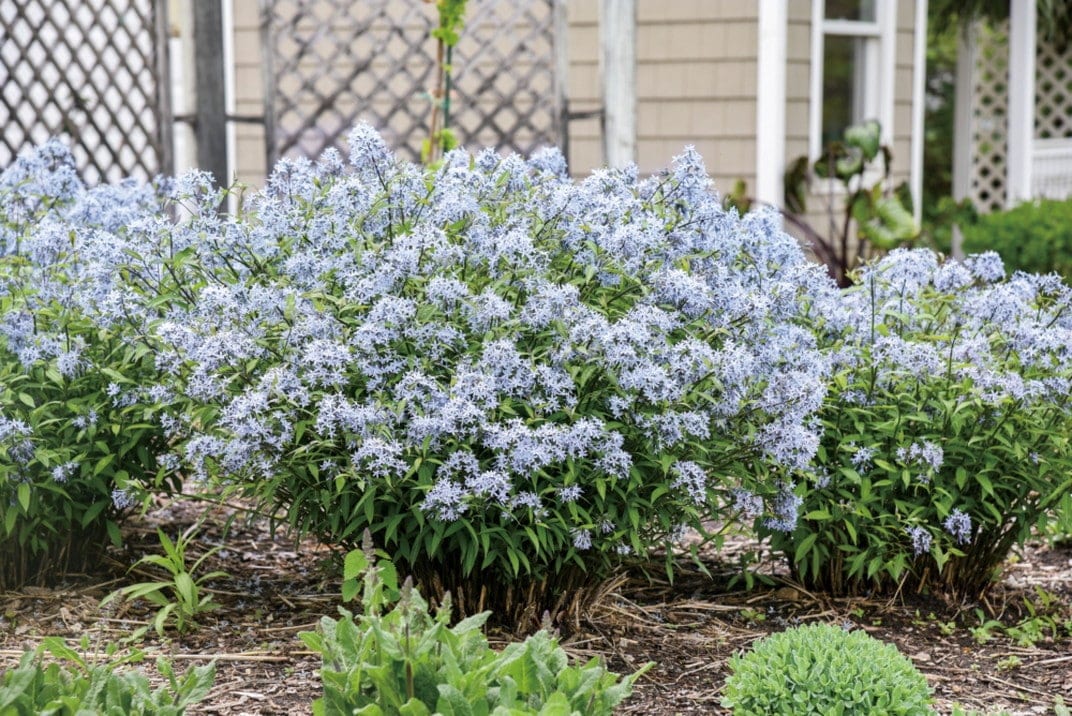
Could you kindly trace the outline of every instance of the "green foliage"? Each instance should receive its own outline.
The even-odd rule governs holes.
[[[491,649],[481,629],[489,613],[474,615],[452,626],[449,595],[433,614],[408,579],[395,596],[394,571],[389,563],[358,552],[361,558],[351,558],[350,567],[364,569],[362,613],[355,616],[342,609],[342,619],[322,618],[319,631],[300,634],[306,645],[323,656],[324,696],[313,704],[314,715],[352,713],[368,716],[393,715],[530,714],[556,716],[608,714],[630,694],[633,682],[647,667],[620,680],[595,658],[581,666],[572,666],[556,639],[543,630],[498,652]]]
[[[1072,492],[1062,497],[1052,513],[1043,521],[1042,530],[1052,545],[1056,547],[1072,547]]]
[[[114,645],[109,645],[103,661],[91,661],[57,637],[47,637],[36,650],[25,653],[18,666],[0,674],[0,716],[35,716],[42,713],[57,716],[76,716],[84,714],[99,714],[103,716],[181,716],[186,708],[204,699],[211,688],[215,675],[215,664],[193,667],[177,677],[169,661],[161,659],[156,662],[157,669],[167,680],[167,684],[153,690],[144,674],[132,668],[121,672],[116,667],[141,660],[140,651],[120,658]],[[83,653],[88,649],[88,639],[84,638],[81,645]],[[45,664],[46,655],[58,660]]]
[[[1027,616],[1018,624],[1008,627],[1007,634],[1020,646],[1030,647],[1045,641],[1055,641],[1072,636],[1072,607],[1061,602],[1057,595],[1036,585],[1034,598],[1027,597],[1022,601]]]
[[[174,488],[177,479],[157,461],[167,447],[165,433],[154,420],[160,405],[142,389],[154,373],[151,351],[116,327],[94,320],[91,297],[81,293],[79,264],[80,231],[57,229],[53,215],[64,203],[49,204],[41,197],[38,211],[27,214],[15,210],[17,187],[0,187],[0,235],[13,245],[13,252],[0,257],[0,547],[0,591],[34,583],[48,583],[66,572],[90,570],[108,542],[119,543],[118,522],[153,488]]]
[[[153,565],[164,570],[168,574],[165,579],[134,584],[112,592],[101,602],[102,606],[120,596],[128,600],[143,598],[159,608],[154,619],[154,626],[158,634],[163,635],[169,623],[173,620],[175,628],[181,635],[197,627],[196,618],[218,607],[210,593],[204,591],[204,582],[228,576],[226,572],[216,571],[193,577],[204,561],[220,548],[214,547],[203,554],[191,565],[187,566],[186,551],[197,530],[197,525],[193,525],[173,542],[159,527],[157,531],[163,551],[162,555],[153,554],[145,555],[132,566],[131,571],[141,565]]]
[[[909,243],[919,235],[919,229],[912,215],[911,203],[902,190],[892,191],[888,184],[892,154],[880,141],[881,127],[877,121],[872,120],[845,128],[842,140],[829,143],[811,167],[804,156],[792,162],[785,176],[786,206],[792,214],[792,223],[803,232],[819,259],[826,264],[831,274],[840,285],[848,285],[850,268],[876,254]],[[806,198],[813,188],[814,178],[825,180],[830,186],[826,208],[832,227],[838,227],[836,235],[828,235],[815,229],[800,216],[807,212]],[[877,181],[868,183],[876,175]]]
[[[952,201],[955,89],[957,54],[961,36],[957,22],[939,22],[938,16],[942,2],[931,2],[928,6],[926,57],[922,194],[922,210],[923,230],[930,238],[935,248],[947,254],[951,253],[952,233],[950,210],[956,202]]]
[[[1010,269],[1038,273],[1056,272],[1067,280],[1072,277],[1072,201],[1040,200],[1021,204],[1013,209],[981,215],[975,223],[963,226],[965,252],[996,251]]]
[[[766,716],[780,714],[799,716],[810,714],[886,714],[890,716],[931,714],[931,691],[923,675],[893,645],[883,643],[858,630],[848,631],[836,626],[816,624],[789,629],[759,640],[746,655],[735,654],[730,661],[731,674],[726,682],[722,704],[736,716]]]

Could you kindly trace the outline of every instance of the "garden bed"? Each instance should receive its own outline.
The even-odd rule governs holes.
[[[1055,613],[1072,620],[1072,547],[1031,543],[1019,559],[1007,565],[1004,580],[989,593],[985,603],[954,603],[934,596],[902,595],[900,599],[830,598],[794,588],[774,564],[760,564],[760,571],[777,579],[776,585],[747,591],[728,588],[736,555],[754,545],[731,544],[707,564],[713,579],[683,563],[673,586],[635,574],[625,575],[565,642],[568,651],[579,658],[602,655],[622,674],[653,660],[657,665],[641,678],[621,712],[641,714],[718,714],[727,658],[759,637],[792,624],[817,621],[851,625],[898,646],[927,677],[936,694],[940,713],[948,713],[953,703],[982,710],[1005,709],[1014,714],[1052,713],[1056,696],[1072,703],[1072,655],[1068,638],[1022,646],[990,624],[991,639],[982,644],[976,608],[1009,627],[1029,620],[1028,601],[1039,609],[1039,588],[1056,597]],[[151,629],[139,644],[149,657],[168,655],[179,669],[216,659],[218,671],[212,693],[190,713],[225,714],[308,714],[312,700],[320,694],[319,657],[309,652],[296,635],[313,628],[321,616],[334,614],[340,602],[336,568],[327,568],[330,551],[309,541],[296,545],[283,535],[271,536],[266,523],[237,520],[233,511],[214,507],[192,549],[191,559],[213,545],[222,546],[203,566],[204,571],[225,570],[231,577],[211,583],[221,608],[204,618],[200,628],[180,638],[161,641]],[[14,665],[24,649],[48,635],[116,642],[153,620],[147,604],[116,601],[102,609],[98,603],[109,591],[154,577],[150,572],[124,574],[141,554],[159,551],[155,527],[173,534],[193,524],[206,510],[202,503],[181,499],[128,524],[126,551],[112,554],[103,580],[72,577],[55,590],[29,588],[0,595],[0,669]],[[500,647],[511,637],[493,633],[493,644]]]

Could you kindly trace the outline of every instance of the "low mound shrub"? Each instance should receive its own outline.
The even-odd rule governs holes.
[[[313,714],[432,714],[491,713],[607,716],[630,695],[633,683],[651,664],[622,679],[606,670],[597,657],[580,666],[570,665],[567,654],[547,630],[542,630],[498,652],[490,648],[481,629],[489,613],[476,614],[452,626],[449,595],[434,614],[408,580],[399,588],[393,565],[355,551],[361,557],[362,613],[353,615],[344,610],[340,620],[323,617],[318,631],[300,634],[307,647],[322,655],[324,696],[313,703]]]
[[[158,367],[192,406],[175,428],[190,475],[244,487],[299,532],[351,548],[365,529],[435,599],[448,590],[463,614],[488,609],[515,626],[583,602],[622,558],[671,542],[683,526],[736,509],[736,488],[753,500],[769,499],[788,526],[795,518],[789,481],[756,482],[752,466],[761,462],[803,467],[813,455],[819,437],[806,421],[825,394],[825,363],[801,312],[801,295],[833,290],[821,267],[811,265],[770,213],[740,217],[721,208],[700,159],[690,150],[663,174],[641,180],[634,171],[603,171],[574,184],[557,152],[543,152],[530,159],[452,151],[435,170],[396,161],[373,130],[363,125],[352,133],[349,164],[330,152],[318,162],[282,162],[240,217],[218,218],[219,195],[206,184],[181,204],[187,218],[151,240],[128,238],[128,265],[120,268],[145,304]]]
[[[732,656],[729,666],[731,673],[725,684],[722,705],[732,709],[733,716],[797,716],[835,714],[885,714],[889,716],[931,716],[931,691],[924,676],[891,644],[884,643],[859,630],[847,631],[838,626],[815,624],[788,629],[757,641],[750,652]]]
[[[824,432],[812,474],[800,483],[801,518],[791,532],[772,532],[772,546],[783,552],[804,584],[837,592],[932,588],[976,596],[990,586],[1003,560],[1030,535],[1033,527],[1053,514],[1072,487],[1070,392],[1072,385],[1072,291],[1056,277],[1018,273],[1006,279],[1000,258],[992,253],[942,263],[930,250],[899,250],[861,272],[857,286],[847,292],[839,304],[829,304],[819,328],[834,359],[834,378],[819,418]]]
[[[0,500],[0,590],[53,581],[65,573],[91,569],[109,540],[119,542],[118,521],[138,503],[144,490],[173,486],[165,434],[155,418],[158,398],[151,388],[156,371],[148,346],[124,332],[123,305],[110,302],[97,287],[116,278],[109,272],[94,275],[109,235],[133,213],[153,212],[155,204],[152,187],[106,187],[91,193],[77,179],[70,154],[59,144],[50,144],[22,158],[0,175]]]
[[[1010,271],[1018,270],[1043,274],[1056,272],[1067,280],[1072,277],[1072,201],[1041,200],[1023,203],[1011,209],[980,215],[976,221],[963,226],[964,238],[963,247],[966,252],[975,253],[994,251],[999,254]]]

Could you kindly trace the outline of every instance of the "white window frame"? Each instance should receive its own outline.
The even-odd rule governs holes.
[[[827,35],[858,37],[865,38],[865,74],[857,76],[856,101],[862,102],[861,113],[863,119],[877,119],[881,125],[881,142],[892,145],[893,132],[894,86],[896,56],[897,0],[875,0],[875,21],[829,20],[825,18],[825,0],[812,0],[810,101],[809,114],[809,155],[813,163],[820,157],[822,150],[822,133],[823,83],[825,39]]]

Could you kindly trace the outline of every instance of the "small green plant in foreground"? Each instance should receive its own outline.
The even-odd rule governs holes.
[[[103,662],[93,663],[58,637],[47,637],[36,650],[26,652],[17,667],[0,674],[0,716],[15,716],[99,714],[107,716],[179,716],[185,712],[185,708],[204,699],[214,682],[215,663],[190,668],[181,676],[176,676],[170,663],[164,659],[157,660],[157,670],[168,680],[166,685],[152,691],[145,675],[137,670],[116,671],[118,666],[141,660],[142,654],[138,651],[119,657],[115,645],[108,645]],[[83,652],[89,649],[88,638],[83,638],[81,645]],[[59,660],[46,665],[43,658],[47,655]]]
[[[900,715],[931,714],[931,691],[923,675],[892,645],[881,642],[860,631],[847,631],[834,625],[808,625],[787,630],[759,640],[748,654],[734,656],[730,662],[731,674],[726,683],[722,705],[731,708],[735,716],[783,714],[877,714]]]
[[[352,713],[368,716],[447,714],[576,714],[593,715],[608,714],[631,693],[632,684],[650,665],[623,679],[607,671],[598,659],[573,667],[554,636],[543,630],[498,652],[490,648],[482,629],[489,612],[468,617],[452,627],[449,594],[434,614],[408,579],[399,590],[393,567],[385,570],[383,561],[376,563],[370,556],[355,552],[348,556],[349,568],[363,568],[362,614],[353,615],[342,609],[342,619],[322,618],[319,631],[299,635],[308,647],[322,655],[324,696],[313,703],[314,715]]]
[[[174,619],[176,629],[181,635],[196,627],[196,618],[218,607],[211,595],[203,590],[204,583],[210,580],[228,576],[226,572],[214,571],[197,577],[193,576],[205,560],[217,551],[219,546],[208,550],[188,568],[186,562],[186,550],[197,531],[197,525],[188,528],[174,543],[161,529],[157,530],[164,555],[151,554],[143,556],[131,569],[142,564],[151,564],[163,568],[170,576],[164,580],[137,583],[112,592],[101,602],[102,607],[120,595],[129,601],[143,597],[159,608],[154,621],[155,630],[162,636],[170,620]]]

